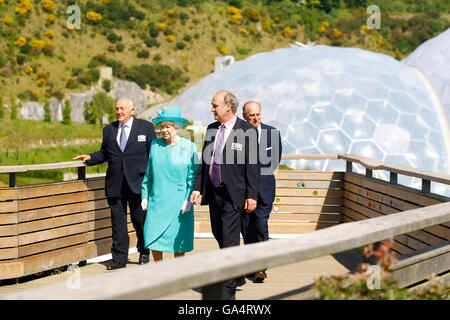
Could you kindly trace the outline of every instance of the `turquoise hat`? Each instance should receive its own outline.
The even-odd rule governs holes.
[[[156,125],[160,123],[160,122],[167,121],[171,121],[179,123],[182,127],[183,126],[189,121],[186,119],[181,117],[181,110],[179,106],[174,106],[172,107],[158,112],[158,117],[155,118],[151,121]]]

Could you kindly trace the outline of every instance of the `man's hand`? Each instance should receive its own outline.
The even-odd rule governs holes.
[[[141,207],[143,211],[146,211],[147,209],[148,204],[148,200],[146,199],[142,199],[141,203]]]
[[[200,192],[196,191],[192,192],[192,193],[190,197],[190,202],[195,205],[199,205],[200,197]]]
[[[245,209],[247,213],[249,213],[253,212],[256,208],[257,204],[257,200],[249,198],[245,200],[245,205],[244,209]]]
[[[71,159],[74,160],[78,160],[87,161],[91,160],[91,156],[89,155],[79,155]]]

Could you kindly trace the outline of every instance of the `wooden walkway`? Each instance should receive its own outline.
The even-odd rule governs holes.
[[[358,251],[353,250],[351,251],[342,253],[335,255],[330,255],[302,262],[281,266],[267,270],[268,277],[264,283],[253,283],[248,280],[244,286],[238,288],[236,296],[237,300],[285,299],[293,299],[298,298],[302,288],[310,284],[321,275],[341,274],[354,270],[362,258]],[[10,293],[42,286],[53,283],[65,281],[72,284],[76,271],[67,271],[60,274],[45,277],[18,284],[0,286],[0,300],[2,294]],[[89,263],[85,266],[79,268],[80,284],[80,288],[75,290],[83,290],[83,281],[87,281],[90,276],[103,273],[112,273],[115,271],[107,271],[106,268],[110,261]],[[198,300],[202,298],[200,290],[190,289],[178,293],[158,298],[165,300]],[[216,241],[210,238],[196,238],[194,244],[195,251],[187,254],[193,254],[197,252],[216,250],[218,249]],[[137,263],[139,255],[138,253],[134,253],[129,256],[128,268],[140,267]],[[163,259],[173,259],[173,254],[166,254]],[[286,296],[287,291],[290,295]]]

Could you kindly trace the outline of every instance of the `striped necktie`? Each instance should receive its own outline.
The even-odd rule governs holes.
[[[127,141],[127,137],[125,131],[126,125],[122,125],[122,129],[120,137],[120,148],[122,152],[123,152],[126,146]]]
[[[218,133],[216,137],[216,143],[214,153],[212,168],[212,180],[213,186],[217,188],[220,184],[222,180],[221,173],[221,167],[220,165],[222,161],[221,162],[223,148],[223,144],[225,132],[225,126],[226,125],[222,124],[219,127]]]

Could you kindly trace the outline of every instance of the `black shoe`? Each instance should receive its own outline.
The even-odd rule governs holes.
[[[124,268],[126,267],[126,263],[118,263],[113,261],[107,268],[107,270],[115,270],[119,269]]]
[[[253,273],[245,275],[245,279],[246,278],[251,281],[254,281],[255,279],[255,273]]]
[[[147,264],[149,261],[149,254],[140,254],[139,261],[139,265]]]
[[[246,281],[244,277],[241,277],[233,280],[233,285],[234,287],[238,287],[242,286],[246,284]]]

